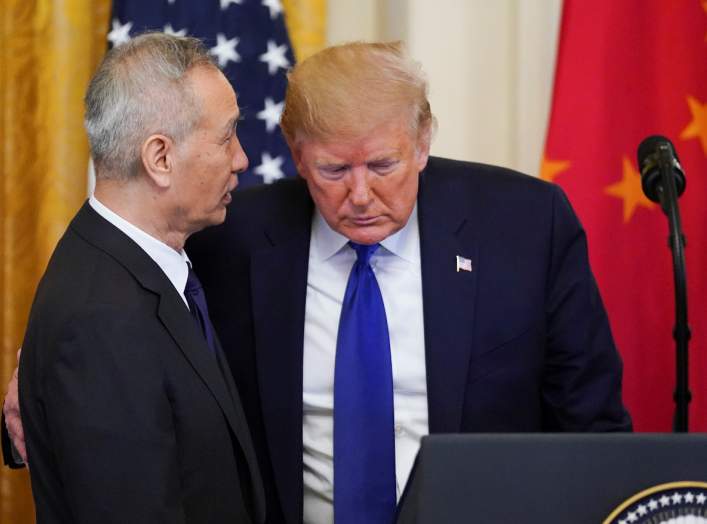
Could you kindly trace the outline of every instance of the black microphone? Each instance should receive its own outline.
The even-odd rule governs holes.
[[[684,251],[686,243],[681,224],[678,201],[680,195],[684,192],[686,183],[685,176],[672,143],[664,136],[650,136],[640,143],[637,154],[643,192],[651,200],[659,203],[669,222],[669,247],[672,253],[675,290],[675,325],[672,333],[676,343],[676,386],[674,396],[676,407],[674,422],[674,432],[688,432],[689,405],[692,396],[689,389],[688,356],[688,342],[690,338],[690,329],[688,324],[687,295],[687,282]]]
[[[643,192],[652,201],[661,203],[661,197],[666,194],[661,174],[662,168],[666,168],[674,175],[677,197],[681,196],[685,189],[686,182],[684,173],[678,159],[677,154],[670,140],[663,136],[655,135],[645,138],[638,147],[637,155],[639,170],[641,175]]]

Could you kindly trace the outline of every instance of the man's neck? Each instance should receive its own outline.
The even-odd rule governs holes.
[[[107,180],[103,179],[96,182],[94,195],[102,204],[125,220],[179,252],[183,249],[188,234],[171,228],[169,219],[167,214],[162,208],[159,196],[153,188],[148,187],[139,180]]]

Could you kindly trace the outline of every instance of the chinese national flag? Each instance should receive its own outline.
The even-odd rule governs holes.
[[[667,246],[668,222],[658,205],[649,201],[642,193],[636,161],[636,147],[646,137],[655,133],[668,137],[677,149],[687,180],[686,190],[679,202],[683,227],[687,239],[688,305],[692,337],[690,344],[690,387],[694,396],[690,409],[690,430],[707,432],[707,0],[564,0],[552,110],[541,176],[564,187],[588,234],[591,261],[608,313],[616,342],[624,361],[624,398],[638,431],[671,431],[674,411],[673,394],[675,385],[674,292],[671,255]]]

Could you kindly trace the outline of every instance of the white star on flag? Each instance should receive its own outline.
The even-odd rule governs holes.
[[[640,504],[637,508],[637,513],[641,516],[642,516],[646,515],[648,511],[647,510],[646,506],[642,504]]]
[[[268,64],[268,71],[270,75],[275,74],[278,68],[287,69],[290,64],[288,60],[285,56],[287,49],[286,45],[277,46],[274,41],[268,39],[267,46],[267,52],[260,56],[260,61],[264,62]]]
[[[263,177],[264,183],[269,184],[273,183],[275,181],[284,177],[284,173],[281,169],[284,159],[280,156],[272,158],[268,152],[263,152],[261,159],[262,160],[261,164],[254,169],[255,173]]]
[[[682,495],[681,495],[677,492],[673,494],[671,498],[672,498],[673,504],[680,504],[682,500]]]
[[[654,510],[658,509],[658,502],[654,499],[650,499],[648,503],[648,506],[651,511],[656,511]]]
[[[670,504],[670,499],[665,495],[663,495],[659,500],[662,507],[666,507],[667,506]]]
[[[129,33],[132,27],[132,22],[128,22],[121,26],[119,19],[113,19],[112,24],[112,30],[108,33],[107,38],[112,44],[115,47],[129,41],[130,37]]]
[[[268,8],[270,12],[271,19],[275,19],[283,10],[280,0],[262,0],[262,5]]]
[[[236,49],[239,42],[239,38],[235,37],[227,40],[223,33],[217,33],[217,45],[210,49],[210,53],[218,57],[219,66],[223,68],[227,65],[229,61],[240,62],[241,58]]]
[[[243,0],[220,0],[220,6],[221,10],[226,10],[230,4],[241,4]]]
[[[169,23],[164,26],[163,32],[166,34],[174,36],[182,37],[187,35],[187,30],[188,29],[184,28],[178,31],[175,31],[170,23]]]
[[[265,108],[256,114],[257,118],[265,121],[266,129],[269,134],[274,131],[279,123],[284,106],[284,101],[279,103],[275,104],[272,98],[267,97],[265,100]]]
[[[688,492],[684,495],[685,501],[688,504],[692,504],[694,499],[694,495],[690,492]]]
[[[707,498],[703,493],[701,493],[697,495],[696,500],[697,504],[699,504],[701,505],[705,503],[705,501]]]

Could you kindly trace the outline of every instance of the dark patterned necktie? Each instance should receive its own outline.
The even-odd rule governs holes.
[[[201,330],[207,342],[209,348],[214,355],[217,353],[217,349],[214,329],[209,317],[207,304],[202,286],[198,278],[190,265],[184,292],[191,313]]]
[[[384,304],[380,290],[369,260],[379,245],[361,245],[350,242],[351,247],[356,251],[357,257],[350,274],[343,302],[337,338],[334,391],[334,515],[336,524],[392,524],[395,515],[396,497],[393,386],[389,337]]]

